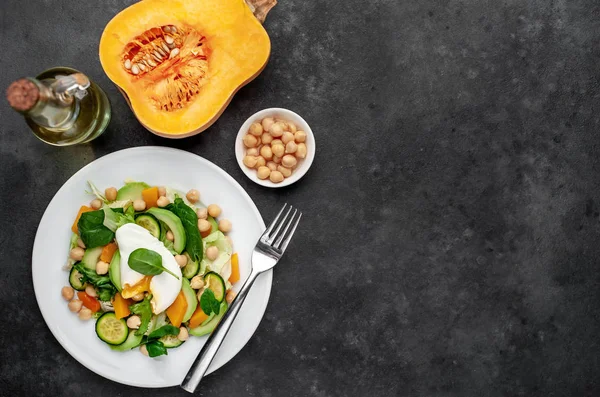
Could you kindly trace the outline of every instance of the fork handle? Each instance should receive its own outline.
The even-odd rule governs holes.
[[[255,280],[260,273],[253,269],[247,280],[245,281],[238,294],[231,304],[223,317],[211,334],[190,368],[180,386],[185,390],[193,394],[198,385],[207,371],[213,359],[226,336]]]

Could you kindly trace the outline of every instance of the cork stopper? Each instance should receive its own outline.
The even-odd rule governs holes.
[[[10,106],[16,110],[22,112],[30,110],[37,102],[40,96],[40,91],[36,84],[26,78],[22,78],[13,82],[8,88],[6,94]]]

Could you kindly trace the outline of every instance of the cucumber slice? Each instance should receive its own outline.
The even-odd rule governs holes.
[[[201,336],[206,335],[212,332],[216,327],[224,315],[228,308],[227,304],[226,302],[222,302],[220,307],[219,314],[213,317],[210,321],[206,322],[199,326],[195,328],[189,329],[189,334],[195,336]]]
[[[137,217],[135,221],[136,224],[141,226],[150,232],[154,237],[159,238],[161,234],[161,228],[158,222],[154,217],[150,215],[145,214]]]
[[[72,288],[73,288],[78,291],[82,291],[86,288],[85,287],[84,283],[81,281],[83,276],[82,275],[78,270],[73,267],[70,272],[69,277],[69,282]]]
[[[121,281],[120,266],[120,254],[119,250],[116,250],[111,261],[109,268],[109,277],[112,283],[117,289],[120,292],[122,289]]]
[[[190,284],[187,279],[183,279],[182,284],[182,288],[181,290],[187,302],[187,308],[182,320],[183,322],[187,322],[191,317],[196,309],[198,304],[198,300],[195,291],[191,288]]]
[[[211,229],[211,233],[213,233],[218,230],[218,224],[216,220],[216,219],[211,216],[208,216],[207,219],[210,224],[211,222],[212,227]]]
[[[165,348],[174,348],[179,347],[182,343],[183,345],[183,341],[179,340],[176,335],[166,335],[158,339],[164,344]]]
[[[225,298],[226,288],[225,283],[222,277],[218,273],[210,272],[205,275],[204,280],[207,287],[213,292],[215,297],[219,302],[223,302]]]
[[[117,318],[114,312],[106,312],[97,319],[95,329],[99,338],[110,345],[119,345],[125,342],[128,337],[129,330],[125,320]]]
[[[96,265],[103,250],[103,246],[99,247],[91,248],[86,249],[83,258],[81,262],[87,268],[96,271]]]
[[[185,255],[186,255],[188,260],[186,265],[182,269],[182,273],[185,278],[190,279],[197,275],[200,267],[198,263],[193,261],[192,260],[186,252]]]
[[[143,339],[143,335],[138,335],[140,336],[135,335],[136,330],[130,330],[126,340],[122,344],[118,345],[110,345],[110,349],[117,351],[127,351],[132,349],[140,345]]]

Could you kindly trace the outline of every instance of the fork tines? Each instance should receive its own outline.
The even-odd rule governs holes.
[[[276,217],[263,234],[260,240],[265,243],[282,252],[285,250],[295,231],[303,213],[286,203],[279,212]],[[283,212],[288,208],[284,216],[282,217]]]

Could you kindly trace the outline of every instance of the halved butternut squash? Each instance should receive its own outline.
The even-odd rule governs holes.
[[[257,76],[265,67],[270,54],[270,43],[269,36],[257,18],[263,19],[277,0],[248,0],[249,5],[242,0],[145,0],[132,5],[121,12],[108,23],[101,38],[99,51],[101,64],[109,78],[119,87],[139,121],[149,130],[159,135],[171,138],[182,138],[196,134],[206,129],[220,116],[237,90]]]

